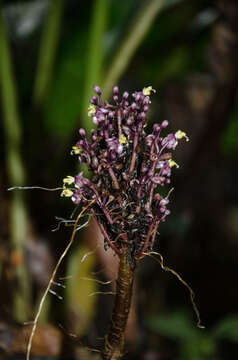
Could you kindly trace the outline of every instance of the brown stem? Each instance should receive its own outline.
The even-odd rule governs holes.
[[[120,189],[120,187],[117,179],[113,170],[111,166],[108,168],[108,170],[110,175],[113,181],[114,188],[116,189]]]
[[[132,270],[130,265],[127,261],[126,254],[120,255],[120,260],[118,273],[118,277],[116,287],[116,294],[114,307],[109,331],[106,336],[104,348],[102,352],[102,358],[105,360],[115,360],[119,359],[122,355],[124,344],[124,335],[131,303],[132,291],[133,288],[134,270]]]
[[[92,210],[92,212],[94,216],[94,218],[106,240],[108,244],[116,253],[120,255],[121,254],[121,250],[116,247],[111,241],[105,229],[104,228],[104,227],[97,218],[94,212]]]
[[[134,170],[136,161],[136,155],[137,157],[136,150],[138,142],[138,138],[139,136],[137,132],[134,137],[133,147],[133,151],[130,165],[129,174],[132,174]]]

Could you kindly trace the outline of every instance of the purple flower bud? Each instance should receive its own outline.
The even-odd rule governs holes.
[[[94,88],[93,88],[96,93],[100,96],[101,94],[101,90],[99,86],[95,85]]]
[[[166,206],[169,202],[170,201],[166,198],[162,199],[160,202],[160,206]]]
[[[143,101],[143,105],[149,105],[150,104],[150,100],[148,96],[146,96]]]
[[[79,132],[82,137],[86,137],[86,133],[84,129],[82,127],[81,129],[80,127]]]
[[[97,139],[97,135],[93,133],[92,133],[91,137],[93,142],[95,142]]]
[[[129,113],[129,109],[128,108],[123,110],[123,114],[124,116],[128,116]]]
[[[90,100],[90,103],[96,105],[98,104],[98,100],[96,95],[93,95]]]
[[[143,110],[145,113],[148,112],[149,108],[148,105],[145,105],[143,108]]]
[[[98,166],[99,162],[96,156],[93,156],[92,160],[92,164],[96,169]]]
[[[161,128],[159,124],[154,124],[153,128],[153,132],[156,134],[158,134],[160,132]]]
[[[73,202],[77,205],[81,202],[82,198],[78,191],[75,191],[72,197],[71,198]]]
[[[158,176],[155,176],[151,179],[153,183],[158,184],[160,184],[162,187],[164,184],[164,182],[165,178],[157,175]]]
[[[146,116],[147,115],[143,112],[141,112],[138,116],[139,119],[143,121],[145,120]]]
[[[100,111],[104,114],[108,114],[109,110],[105,108],[101,108],[101,110]]]
[[[161,125],[162,128],[166,128],[168,125],[168,121],[166,120],[164,120]]]
[[[142,164],[141,169],[142,174],[143,173],[147,172],[148,168],[145,164]]]
[[[108,114],[108,119],[111,119],[109,120],[113,119],[114,115],[114,112],[112,111],[111,110]]]
[[[131,105],[131,108],[134,112],[137,108],[137,105],[134,101]]]
[[[115,102],[116,103],[118,103],[118,97],[119,96],[115,95],[114,94],[113,99]]]
[[[100,124],[99,123],[97,116],[93,116],[93,118],[92,119],[94,124],[96,125]]]
[[[98,122],[101,122],[105,120],[105,116],[102,114],[101,113],[98,117]]]
[[[133,120],[132,118],[128,118],[126,121],[126,123],[128,126],[132,125],[134,121]]]
[[[124,92],[122,98],[124,100],[125,100],[129,97],[129,93],[128,92]]]
[[[114,86],[113,89],[113,93],[114,95],[118,95],[119,94],[119,90],[118,86]]]

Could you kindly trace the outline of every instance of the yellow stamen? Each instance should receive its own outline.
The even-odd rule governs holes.
[[[88,108],[88,116],[92,116],[93,115],[96,113],[96,106],[92,104],[90,104]]]
[[[183,138],[184,136],[187,142],[188,140],[189,142],[189,139],[185,132],[184,132],[180,130],[179,130],[175,133],[175,137],[179,140]]]
[[[125,135],[123,134],[121,134],[119,138],[119,143],[122,144],[126,144],[127,143],[127,139]]]
[[[170,159],[168,161],[170,169],[171,168],[174,166],[176,166],[176,168],[179,168],[179,166],[174,160]]]
[[[145,96],[149,96],[151,93],[152,92],[157,92],[151,87],[153,86],[149,86],[142,89],[144,90],[142,91]]]
[[[70,185],[74,183],[74,177],[70,176],[67,176],[67,177],[63,179],[63,183],[66,184]]]
[[[61,193],[61,196],[64,197],[71,197],[73,195],[73,191],[72,191],[68,189],[64,189]]]
[[[71,155],[75,155],[74,154],[78,155],[80,152],[80,148],[76,147],[78,146],[73,146],[71,151]]]

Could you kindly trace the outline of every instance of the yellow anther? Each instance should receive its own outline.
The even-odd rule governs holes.
[[[119,143],[122,144],[126,144],[127,143],[127,139],[125,135],[123,134],[121,134],[119,138]]]
[[[72,191],[68,189],[64,189],[61,193],[61,196],[64,197],[71,197],[73,195],[73,191]]]
[[[93,115],[96,113],[96,106],[92,104],[90,104],[88,108],[88,116],[92,116]]]
[[[142,91],[145,96],[149,96],[151,93],[152,92],[157,92],[151,87],[153,86],[149,86],[142,89],[144,90]]]
[[[184,132],[180,130],[179,130],[175,133],[175,137],[179,140],[183,138],[183,137],[187,140],[185,141],[189,141],[189,139],[185,132]]]
[[[76,155],[80,153],[80,148],[76,147],[78,146],[73,146],[71,151],[71,155],[77,154]]]
[[[176,166],[176,168],[179,168],[179,166],[174,160],[170,159],[168,161],[170,169],[171,168],[174,166]]]
[[[63,183],[66,184],[70,185],[74,183],[74,177],[70,176],[67,176],[67,177],[63,179]]]

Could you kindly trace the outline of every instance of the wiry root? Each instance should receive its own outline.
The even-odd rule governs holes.
[[[94,201],[93,199],[86,207],[84,207],[76,219],[74,225],[73,231],[69,242],[59,259],[53,271],[52,275],[50,279],[47,287],[41,299],[38,309],[37,313],[33,322],[33,325],[28,343],[27,345],[26,360],[30,360],[30,354],[32,345],[32,341],[34,336],[40,315],[45,301],[48,293],[50,292],[51,285],[54,284],[54,280],[59,267],[64,258],[65,257],[74,241],[75,235],[79,227],[78,224],[80,219],[83,214]],[[81,228],[87,225],[88,222],[84,223],[86,224],[81,225]]]
[[[181,276],[174,270],[165,265],[164,264],[163,256],[158,252],[155,252],[153,251],[149,253],[145,253],[143,254],[151,257],[161,265],[162,270],[172,273],[173,275],[177,277],[177,278],[188,290],[190,294],[190,297],[193,309],[196,315],[197,319],[197,327],[203,329],[206,327],[202,325],[201,322],[200,314],[197,306],[194,300],[195,296],[195,293],[185,280],[183,280]],[[158,258],[152,255],[156,255],[160,257]]]

